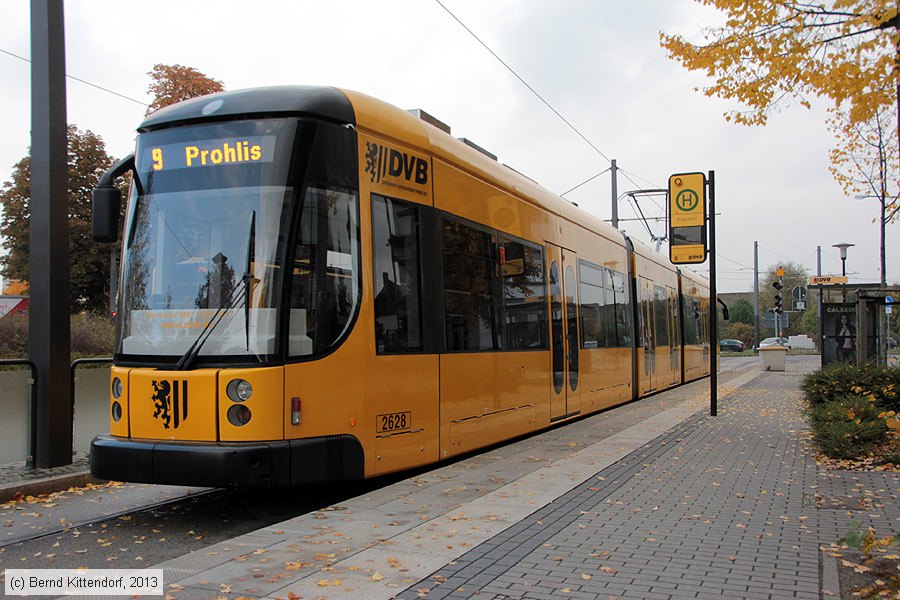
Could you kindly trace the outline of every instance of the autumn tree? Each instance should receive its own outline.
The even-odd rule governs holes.
[[[722,26],[704,28],[702,43],[691,43],[680,35],[661,34],[661,43],[671,57],[690,70],[700,70],[715,78],[715,83],[704,90],[706,95],[736,100],[747,106],[750,110],[730,112],[726,117],[747,124],[765,124],[771,111],[794,98],[807,107],[812,96],[828,97],[838,106],[845,106],[853,122],[868,121],[879,110],[896,104],[900,69],[898,61],[900,6],[893,0],[825,0],[815,3],[786,0],[697,0],[726,14],[726,23]]]
[[[731,323],[742,323],[752,325],[754,324],[754,311],[753,304],[749,301],[743,298],[739,298],[732,302],[729,307],[730,319]]]
[[[704,89],[705,94],[739,102],[748,109],[726,112],[726,119],[749,125],[765,125],[771,112],[794,100],[809,108],[812,96],[825,97],[833,103],[834,128],[841,144],[847,143],[846,151],[832,152],[833,173],[848,194],[855,192],[860,174],[849,156],[865,146],[870,150],[872,128],[881,130],[881,156],[882,174],[871,178],[886,212],[882,212],[882,229],[890,207],[896,215],[896,200],[889,202],[889,187],[879,187],[892,179],[896,182],[895,159],[900,159],[900,122],[897,109],[900,101],[900,4],[893,0],[825,0],[815,3],[786,0],[697,0],[721,11],[726,16],[725,25],[702,29],[702,42],[692,43],[680,35],[660,34],[661,46],[687,69],[703,71],[716,81]],[[872,175],[878,164],[877,159],[864,168],[863,180]],[[882,257],[882,278],[886,273]],[[884,135],[889,129],[894,135]]]
[[[147,111],[148,114],[166,106],[185,100],[226,90],[223,83],[207,76],[196,69],[179,65],[170,65],[156,64],[148,74],[152,78],[148,91],[154,98]]]
[[[109,305],[110,244],[100,244],[92,240],[91,215],[91,202],[92,190],[99,178],[113,163],[114,159],[107,154],[102,139],[89,131],[81,131],[71,124],[68,128],[68,205],[71,299],[73,312],[82,310],[103,313]],[[0,268],[6,278],[27,281],[29,276],[30,196],[30,157],[26,156],[15,165],[11,180],[3,185],[0,198],[3,210],[0,220],[0,233],[3,237],[6,253],[0,259]]]
[[[886,286],[886,225],[896,218],[900,203],[900,172],[898,160],[898,139],[892,133],[897,120],[897,107],[881,108],[868,121],[854,122],[847,113],[838,109],[831,109],[828,125],[840,142],[830,150],[831,174],[847,194],[879,201],[881,284]]]

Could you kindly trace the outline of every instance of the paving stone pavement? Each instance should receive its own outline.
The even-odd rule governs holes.
[[[737,598],[821,598],[820,564],[835,560],[819,550],[845,534],[854,519],[881,532],[900,531],[900,484],[897,474],[827,471],[817,466],[808,443],[798,387],[800,376],[810,365],[784,373],[765,373],[739,390],[714,418],[700,413],[580,485],[568,493],[399,594],[399,598],[459,599],[466,598]]]
[[[89,458],[88,453],[73,453],[73,462],[69,465],[43,469],[30,467],[23,461],[0,464],[0,502],[5,502],[20,494],[24,496],[35,495],[63,490],[72,486],[80,486],[89,483],[100,483],[91,476],[89,470]]]

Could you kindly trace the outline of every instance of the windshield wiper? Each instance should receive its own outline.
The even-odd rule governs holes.
[[[255,243],[256,221],[256,210],[252,211],[251,222],[247,253],[247,261],[244,278],[250,276],[252,280],[253,265],[255,261]],[[245,321],[246,350],[249,352],[250,348],[249,342],[250,332],[250,312],[252,297],[252,291],[250,282],[244,285],[245,303],[244,307]]]
[[[227,302],[218,307],[213,315],[194,342],[182,356],[175,366],[175,370],[186,370],[190,368],[203,346],[210,337],[212,333],[222,320],[227,316],[227,312],[236,307],[238,303],[244,299],[244,290],[249,289],[251,280],[253,279],[251,273],[244,273],[241,279],[241,283],[234,289],[231,296]]]
[[[255,238],[255,224],[256,212],[252,211],[250,231],[247,253],[248,257],[246,270],[242,276],[240,284],[233,289],[231,294],[226,303],[220,305],[193,343],[185,352],[175,365],[175,370],[186,370],[190,369],[200,352],[203,346],[230,310],[237,307],[240,302],[244,301],[245,315],[245,327],[247,346],[249,351],[249,308],[252,289],[253,276],[251,272],[254,252]]]

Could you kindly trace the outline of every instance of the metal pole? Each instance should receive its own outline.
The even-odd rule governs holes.
[[[710,368],[710,416],[717,416],[717,380],[718,338],[717,321],[718,311],[716,277],[716,240],[715,217],[715,180],[714,171],[710,170],[708,177],[709,217],[709,250],[710,272]]]
[[[611,216],[611,223],[614,228],[618,230],[619,226],[618,209],[617,175],[617,163],[616,159],[611,159],[611,201],[612,205]]]
[[[117,307],[116,301],[118,292],[118,280],[117,257],[117,245],[113,242],[110,249],[110,280],[109,315],[112,316],[116,313]]]
[[[758,348],[760,340],[760,318],[759,279],[758,256],[758,241],[754,241],[754,348]]]
[[[825,344],[823,318],[823,291],[821,287],[817,290],[818,296],[817,308],[818,312],[818,348],[820,352],[820,367],[825,367]],[[817,275],[822,276],[822,259],[821,246],[817,246]]]
[[[67,137],[63,0],[31,0],[32,118],[29,273],[29,354],[36,367],[36,381],[35,466],[42,468],[71,464],[73,443],[72,387],[69,372],[70,334],[69,303],[69,231],[67,217]]]

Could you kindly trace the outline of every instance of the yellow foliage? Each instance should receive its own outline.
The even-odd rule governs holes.
[[[705,95],[736,100],[750,108],[746,111],[733,111],[727,116],[742,124],[763,125],[777,105],[792,99],[807,107],[810,98],[818,96],[831,99],[836,106],[846,106],[853,122],[868,121],[880,109],[895,105],[898,79],[897,48],[900,41],[898,6],[893,0],[828,0],[818,3],[799,3],[787,0],[696,0],[725,14],[725,25],[703,29],[701,43],[692,43],[680,35],[660,34],[660,43],[670,56],[688,69],[706,72],[715,82],[704,90]]]
[[[13,279],[8,281],[3,292],[3,294],[16,296],[17,295],[27,295],[29,288],[28,282]]]

